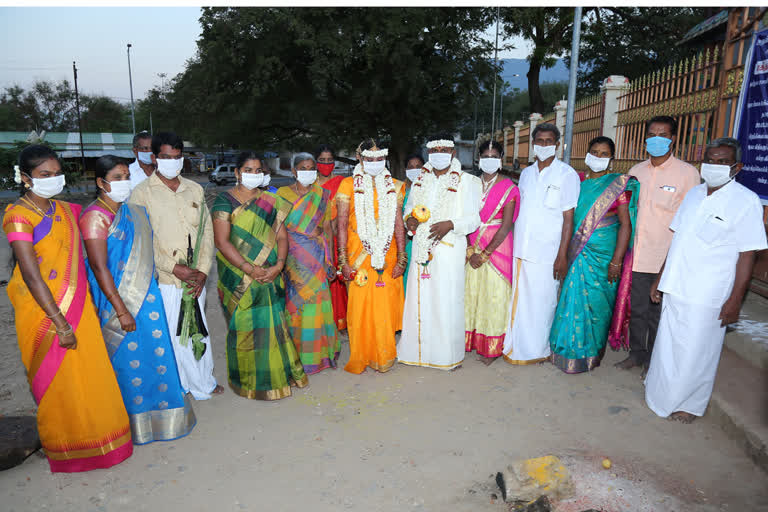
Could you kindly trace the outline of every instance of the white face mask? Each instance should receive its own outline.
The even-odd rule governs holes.
[[[452,153],[431,153],[428,158],[429,162],[434,168],[436,170],[442,170],[450,166],[452,159]]]
[[[368,174],[372,176],[376,176],[382,172],[386,169],[386,163],[385,159],[380,161],[363,161],[363,170]]]
[[[297,170],[297,180],[301,185],[306,187],[312,184],[316,181],[317,175],[317,170]]]
[[[110,186],[110,190],[108,193],[105,189],[105,194],[113,201],[117,203],[122,203],[130,196],[131,192],[131,182],[128,180],[124,180],[122,181],[116,181],[108,182]]]
[[[39,197],[46,198],[50,198],[61,193],[66,183],[65,180],[65,176],[63,174],[52,177],[44,178],[32,178],[32,186],[30,190]]]
[[[551,157],[555,155],[557,146],[556,145],[546,146],[535,145],[533,146],[535,157],[541,161],[544,161]]]
[[[261,187],[267,187],[271,181],[271,177],[269,174],[265,174],[262,182]]]
[[[411,182],[415,182],[421,172],[421,168],[414,168],[410,169],[406,169],[405,173],[407,177]]]
[[[153,154],[152,152],[146,152],[138,151],[137,154],[137,158],[139,162],[144,164],[146,165],[150,165],[152,164],[152,160],[151,158]]]
[[[251,190],[263,186],[264,177],[264,173],[241,173],[241,183],[246,189]]]
[[[727,183],[733,179],[730,174],[731,172],[731,166],[705,163],[701,163],[701,178],[707,183],[708,187],[712,188],[721,186]]]
[[[479,166],[481,170],[485,173],[492,174],[498,171],[501,167],[501,158],[479,158]]]
[[[174,179],[179,175],[181,170],[183,166],[183,158],[177,159],[157,159],[157,171],[167,179]]]
[[[608,167],[611,158],[601,158],[597,157],[590,153],[588,153],[585,158],[585,163],[592,171],[597,173],[605,171]]]

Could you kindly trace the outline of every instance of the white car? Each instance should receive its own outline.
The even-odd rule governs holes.
[[[230,164],[223,164],[216,167],[214,171],[213,170],[209,176],[209,181],[214,182],[219,185],[222,185],[228,182],[232,182],[236,181],[234,171],[237,165],[232,163]]]

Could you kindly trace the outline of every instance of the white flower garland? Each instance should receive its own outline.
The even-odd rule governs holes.
[[[360,153],[363,157],[367,157],[376,158],[388,156],[388,149],[384,148],[386,149],[373,150],[367,149],[369,150],[364,150]]]
[[[429,239],[431,224],[445,220],[450,216],[453,209],[453,202],[461,180],[461,164],[459,160],[454,158],[451,163],[450,169],[447,176],[440,181],[435,175],[433,165],[426,163],[421,173],[413,185],[413,206],[430,206],[427,204],[428,190],[438,186],[436,202],[430,209],[430,217],[426,222],[420,223],[416,230],[413,240],[413,257],[416,262],[423,265],[429,261],[429,256],[438,242]]]
[[[386,254],[392,242],[397,211],[397,193],[391,174],[386,170],[373,177],[363,171],[361,164],[357,164],[353,173],[353,182],[355,197],[355,211],[357,223],[357,232],[365,250],[371,257],[371,266],[378,271],[384,268]],[[375,216],[376,212],[373,203],[374,196],[373,189],[375,183],[378,200],[378,221]]]
[[[446,147],[453,148],[455,145],[454,141],[449,140],[445,139],[441,139],[437,140],[434,140],[427,142],[426,147],[430,149],[437,147]]]
[[[21,176],[20,168],[18,165],[14,165],[14,169],[15,173],[14,180],[16,184],[21,184],[22,181]]]

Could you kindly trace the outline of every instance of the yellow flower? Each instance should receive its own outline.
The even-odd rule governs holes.
[[[367,284],[368,280],[368,274],[366,270],[365,269],[362,269],[358,270],[356,275],[354,279],[355,284],[361,287],[365,286]]]
[[[412,211],[411,216],[421,223],[425,222],[430,219],[431,214],[430,210],[426,206],[420,205],[416,205]]]

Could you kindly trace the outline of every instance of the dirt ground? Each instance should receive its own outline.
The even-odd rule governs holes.
[[[248,401],[231,393],[193,404],[199,423],[186,439],[135,447],[133,457],[111,469],[78,474],[51,474],[46,461],[36,453],[18,467],[0,473],[2,511],[115,511],[174,510],[201,511],[314,510],[318,511],[355,510],[505,511],[492,477],[516,459],[552,454],[560,456],[573,475],[578,496],[556,505],[559,512],[576,512],[590,508],[607,511],[737,511],[768,510],[768,479],[707,415],[690,426],[657,418],[645,405],[639,372],[622,372],[611,367],[624,354],[609,352],[602,366],[591,373],[569,376],[548,364],[517,368],[499,360],[488,368],[469,355],[461,369],[450,372],[397,365],[387,374],[366,373],[358,376],[337,369],[310,376],[310,386],[279,402]],[[0,291],[0,415],[35,413],[16,343],[12,310],[6,293]],[[225,325],[218,302],[210,301],[207,310],[219,383],[226,385]],[[0,237],[0,280],[8,280],[8,247],[6,237]],[[344,337],[340,368],[348,360],[348,343]],[[610,471],[599,467],[603,456],[614,461]],[[215,298],[215,274],[208,284],[209,297]]]

